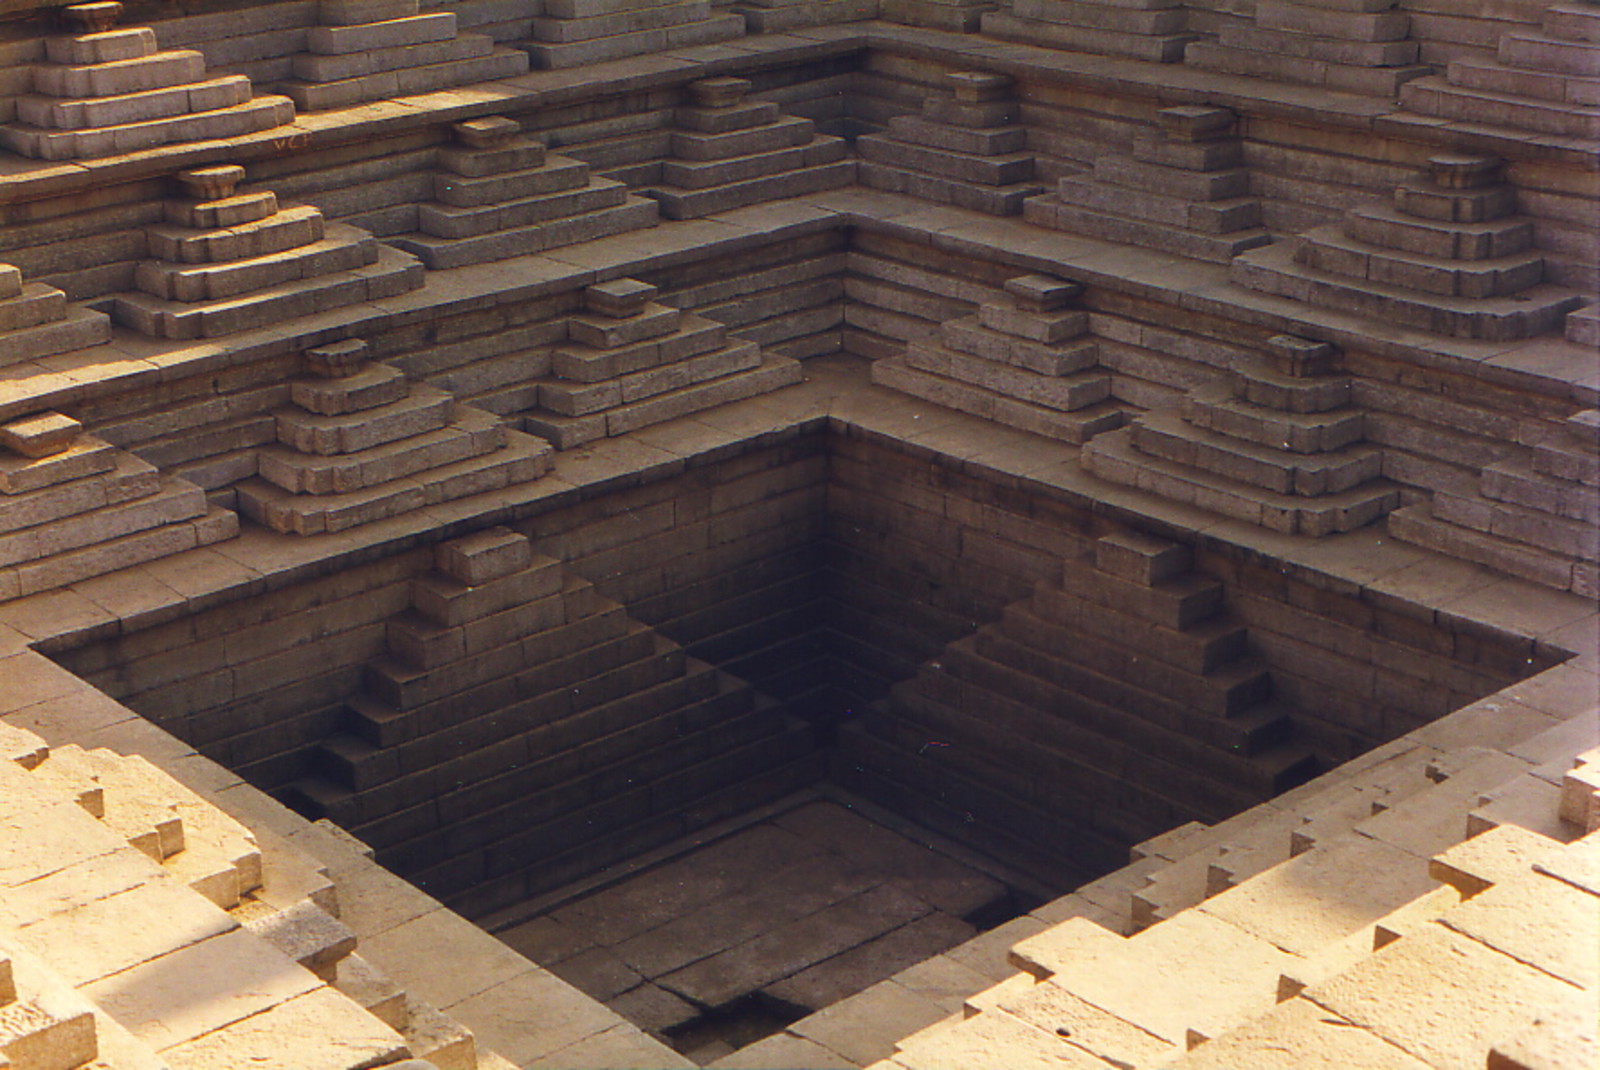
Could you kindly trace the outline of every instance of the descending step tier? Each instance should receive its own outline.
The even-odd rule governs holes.
[[[1198,37],[1188,31],[1185,7],[1175,0],[1002,0],[997,11],[985,12],[981,26],[986,35],[1019,42],[1076,51],[1166,63],[1183,61],[1186,47]]]
[[[1394,98],[1408,82],[1432,74],[1432,68],[1418,62],[1420,46],[1411,36],[1411,15],[1391,5],[1377,3],[1331,4],[1316,0],[1262,0],[1255,6],[1253,25],[1223,25],[1215,41],[1198,41],[1190,46],[1185,58],[1189,64],[1209,70],[1325,87],[1334,90]]]
[[[532,41],[520,42],[536,68],[571,68],[644,54],[717,42],[743,35],[746,26],[740,14],[716,12],[710,0],[669,0],[642,6],[632,0],[546,0],[532,21]]]

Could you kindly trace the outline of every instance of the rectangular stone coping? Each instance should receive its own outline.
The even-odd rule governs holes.
[[[65,194],[109,182],[122,182],[216,162],[241,162],[399,133],[410,128],[678,85],[705,78],[815,61],[873,49],[970,67],[976,65],[1015,77],[1090,88],[1172,104],[1197,103],[1228,106],[1250,114],[1349,129],[1516,158],[1537,157],[1592,171],[1600,169],[1600,158],[1587,140],[1406,112],[1395,101],[1194,68],[1038,47],[988,37],[865,20],[749,36],[568,69],[537,70],[509,78],[336,109],[298,114],[291,124],[246,135],[165,146],[90,160],[42,161],[0,153],[0,204]]]

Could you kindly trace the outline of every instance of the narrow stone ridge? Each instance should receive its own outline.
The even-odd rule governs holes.
[[[10,598],[56,588],[235,536],[239,519],[232,512],[208,506],[203,490],[181,479],[160,473],[154,466],[83,432],[79,422],[60,413],[42,412],[0,426],[0,598]]]
[[[661,184],[642,190],[659,203],[662,215],[670,219],[690,219],[779,198],[792,197],[851,184],[856,170],[843,138],[817,134],[813,120],[782,115],[778,104],[746,99],[752,83],[742,78],[720,77],[691,82],[686,89],[691,102],[675,109],[670,158],[661,163]]]
[[[529,70],[528,55],[520,50],[497,46],[489,35],[457,32],[457,15],[451,11],[421,12],[419,0],[319,0],[318,23],[307,32],[307,51],[292,56],[294,79],[282,85],[284,91],[302,111],[349,106],[369,101],[409,96],[460,85],[517,76]]]
[[[1082,456],[1085,468],[1099,477],[1244,520],[1287,534],[1321,536],[1366,526],[1400,505],[1399,487],[1382,477],[1382,449],[1364,442],[1364,413],[1351,403],[1351,378],[1338,370],[1339,353],[1332,345],[1279,335],[1267,341],[1265,359],[1239,366],[1221,381],[1190,390],[1177,412],[1157,411],[1136,416],[1131,427],[1088,443]]]
[[[618,860],[693,831],[696,826],[779,798],[817,773],[810,727],[785,717],[744,683],[690,657],[553,559],[535,554],[527,538],[501,527],[442,544],[436,549],[435,569],[412,582],[411,608],[387,624],[387,653],[367,665],[365,686],[345,703],[343,726],[318,749],[314,772],[288,789],[298,808],[326,815],[374,845],[381,860],[445,900],[470,894],[475,910],[488,911],[513,904]]]
[[[945,75],[945,91],[924,98],[921,114],[891,117],[885,134],[863,134],[856,140],[860,184],[999,215],[1021,215],[1025,199],[1044,193],[1044,187],[1034,181],[1035,158],[1027,149],[1026,129],[1019,123],[1019,110],[1010,76],[980,71],[961,71]]]
[[[1376,204],[1351,208],[1342,224],[1315,228],[1289,241],[1243,253],[1231,263],[1232,280],[1249,288],[1449,336],[1501,341],[1525,338],[1561,327],[1565,314],[1582,303],[1580,295],[1545,281],[1545,260],[1534,247],[1533,221],[1517,214],[1515,189],[1501,179],[1502,162],[1498,158],[1455,154],[1431,157],[1427,174],[1398,188],[1392,205]]]
[[[1167,63],[1183,61],[1186,48],[1197,36],[1188,31],[1188,15],[1181,0],[1003,0],[1000,10],[983,15],[982,27],[985,35],[1060,49]]]
[[[441,151],[433,185],[434,199],[417,207],[420,232],[392,238],[388,243],[418,256],[429,269],[441,270],[534,253],[655,225],[659,208],[649,199],[629,195],[623,182],[593,176],[584,161],[547,153],[543,144],[523,134],[520,125],[508,118],[492,117],[455,123],[452,128],[456,144]]]
[[[873,19],[879,15],[879,0],[740,0],[732,5],[732,10],[744,16],[747,32],[752,34],[775,33],[794,28]]]
[[[0,367],[103,344],[111,339],[111,320],[105,314],[70,304],[62,290],[44,284],[24,282],[21,270],[9,264],[0,264]]]
[[[1024,218],[1040,225],[1216,262],[1229,262],[1237,253],[1271,242],[1272,236],[1261,226],[1261,201],[1250,195],[1250,178],[1243,164],[1243,141],[1236,134],[1236,116],[1229,108],[1184,105],[1157,112],[1157,133],[1135,137],[1131,156],[1100,156],[1089,174],[1064,176],[1053,196],[1031,198],[1025,203]]]
[[[1024,275],[1006,281],[1009,302],[983,303],[977,315],[942,323],[939,342],[910,342],[903,356],[878,360],[872,366],[872,382],[954,409],[1048,437],[1079,443],[1122,425],[1127,413],[1112,397],[1111,374],[1100,366],[1098,347],[1089,337],[1088,312],[1072,307],[1082,290],[1074,283],[1042,275]]]
[[[292,122],[295,108],[288,98],[277,96],[254,98],[249,79],[241,75],[207,76],[204,55],[194,50],[159,51],[153,28],[114,28],[123,6],[115,1],[66,6],[60,16],[78,31],[46,39],[46,62],[33,68],[31,92],[16,99],[16,120],[0,125],[0,145],[23,156],[51,160],[98,158],[183,142],[233,138]]]
[[[1390,533],[1399,538],[1587,597],[1600,597],[1600,411],[1588,408],[1573,415],[1516,456],[1484,466],[1476,480],[1464,479],[1459,485],[1436,492],[1430,502],[1409,506],[1390,517]]]
[[[1402,106],[1419,114],[1587,139],[1600,138],[1600,11],[1592,2],[1555,3],[1545,10],[1541,31],[1511,30],[1501,35],[1494,60],[1465,57],[1450,61],[1443,77],[1434,76],[1407,83],[1400,92]]]
[[[530,55],[533,66],[540,68],[570,68],[678,48],[707,44],[744,35],[744,18],[736,13],[717,13],[709,0],[655,0],[643,5],[634,0],[544,0],[540,14],[532,20],[532,41],[518,43]]]
[[[1258,0],[1252,25],[1222,25],[1216,41],[1195,41],[1186,52],[1186,63],[1209,70],[1324,87],[1328,89],[1394,98],[1409,81],[1431,74],[1434,68],[1418,62],[1420,44],[1410,37],[1411,17],[1389,0]]]
[[[166,339],[213,338],[351,304],[408,292],[423,284],[423,268],[412,257],[381,247],[372,234],[346,225],[325,222],[321,212],[313,206],[281,208],[273,192],[235,193],[245,169],[229,165],[179,172],[176,177],[185,196],[164,202],[165,222],[145,228],[152,259],[140,262],[134,277],[140,292],[117,294],[112,318],[140,333]]]
[[[893,798],[929,826],[993,852],[1007,848],[1046,863],[1034,871],[1077,884],[1118,864],[1119,844],[1142,838],[1187,820],[1216,820],[1295,785],[1314,773],[1315,756],[1294,742],[1291,714],[1272,699],[1272,676],[1249,650],[1247,631],[1224,611],[1221,583],[1193,571],[1188,548],[1156,538],[1131,533],[1101,538],[1092,557],[1064,561],[1062,582],[1038,584],[1030,598],[1007,607],[1000,620],[952,643],[840,735],[846,785],[872,797]],[[940,802],[947,794],[967,800],[964,813],[952,812]]]
[[[258,462],[259,477],[240,484],[237,495],[243,513],[277,531],[308,535],[341,531],[390,516],[540,478],[550,469],[552,449],[540,440],[506,429],[495,415],[455,402],[445,391],[410,384],[397,368],[367,362],[365,342],[353,340],[305,352],[311,375],[291,383],[293,407],[276,414],[278,445],[262,449]]]
[[[637,280],[621,279],[588,287],[584,293],[587,311],[568,320],[568,343],[553,348],[550,377],[538,382],[538,409],[522,417],[523,429],[547,438],[561,450],[767,392],[801,381],[801,365],[793,359],[764,354],[756,342],[730,341],[722,324],[654,302],[658,288]]]

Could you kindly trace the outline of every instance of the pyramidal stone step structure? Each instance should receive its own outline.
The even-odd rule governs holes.
[[[519,42],[537,68],[570,68],[672,49],[708,44],[742,36],[746,29],[742,15],[719,11],[707,0],[567,0],[544,0],[532,22],[532,41]]]
[[[1410,37],[1411,15],[1389,0],[1258,0],[1252,24],[1221,26],[1217,41],[1196,41],[1185,54],[1187,64],[1208,70],[1318,86],[1333,90],[1393,98],[1408,81],[1431,74],[1434,68],[1418,62],[1420,44]]]
[[[1029,199],[1023,213],[1030,222],[1113,241],[1135,244],[1198,259],[1225,263],[1244,250],[1271,243],[1272,237],[1261,225],[1261,202],[1250,195],[1250,177],[1243,165],[1243,143],[1236,133],[1236,114],[1224,107],[1182,106],[1159,110],[1156,134],[1136,136],[1130,156],[1100,156],[1089,174],[1063,176],[1054,195]]]
[[[729,340],[723,324],[655,302],[657,287],[638,280],[620,279],[587,287],[583,294],[587,311],[568,320],[568,342],[556,346],[551,353],[551,376],[538,382],[538,410],[523,416],[522,427],[563,449],[765,393],[802,381],[800,362],[764,353],[755,342]]]
[[[419,232],[391,238],[387,243],[417,256],[431,270],[443,270],[528,254],[653,226],[658,220],[658,207],[651,199],[629,195],[625,183],[592,175],[587,162],[547,153],[544,144],[524,134],[518,122],[500,116],[456,122],[451,126],[456,143],[439,153],[440,169],[433,178],[434,200],[418,206]]]
[[[257,477],[238,487],[239,507],[251,518],[277,531],[308,535],[335,532],[445,502],[540,478],[550,469],[552,451],[546,443],[503,427],[497,416],[461,404],[445,391],[409,383],[397,368],[367,362],[365,341],[353,339],[305,352],[309,375],[290,384],[293,407],[276,414],[277,445],[261,450]]]
[[[212,338],[342,306],[407,292],[423,284],[423,268],[412,257],[381,246],[369,233],[347,225],[327,222],[314,206],[282,208],[272,192],[235,193],[245,174],[243,167],[225,165],[180,172],[175,176],[184,196],[164,201],[164,222],[145,228],[152,259],[140,262],[134,275],[138,291],[115,296],[112,317],[120,324],[152,337],[181,340]]]
[[[1186,48],[1197,36],[1187,31],[1187,12],[1180,0],[1002,0],[999,10],[983,15],[982,30],[988,36],[1054,48],[1165,63],[1182,62]]]
[[[456,12],[444,10],[421,11],[419,0],[320,0],[317,6],[318,24],[307,31],[307,50],[291,57],[294,78],[281,87],[301,111],[319,110],[419,94],[460,85],[518,76],[530,69],[526,52],[496,45],[489,35],[458,32]]]
[[[777,33],[796,28],[873,19],[879,14],[879,0],[740,0],[732,5],[732,10],[744,17],[747,34]]]
[[[49,160],[88,159],[133,152],[175,143],[227,139],[280,126],[293,121],[294,105],[283,96],[254,97],[249,79],[241,75],[207,76],[204,54],[194,50],[160,50],[154,30],[148,27],[115,28],[124,5],[110,0],[61,8],[60,18],[74,30],[45,39],[46,61],[32,68],[31,92],[16,98],[16,120],[0,125],[0,146],[23,156]]]
[[[1233,281],[1249,288],[1448,336],[1499,341],[1515,340],[1562,328],[1565,314],[1583,303],[1580,295],[1545,281],[1545,260],[1534,247],[1533,221],[1517,213],[1516,190],[1501,179],[1502,161],[1493,157],[1450,154],[1430,157],[1428,174],[1398,188],[1392,204],[1361,205],[1347,212],[1343,223],[1315,228],[1291,240],[1240,254],[1229,268]]]
[[[1494,60],[1463,56],[1448,63],[1443,77],[1433,76],[1406,83],[1399,97],[1404,108],[1421,114],[1587,139],[1600,138],[1600,8],[1591,2],[1553,3],[1545,10],[1541,29],[1508,30],[1500,37]]]
[[[25,282],[20,270],[12,265],[0,263],[0,368],[61,353],[102,344],[111,339],[111,320],[105,314],[68,303],[66,296],[60,289],[43,284]]]
[[[231,512],[209,506],[202,488],[163,473],[136,457],[84,432],[78,421],[57,412],[41,412],[0,426],[0,597],[11,598],[55,588],[231,538],[238,532],[238,517]]]
[[[1265,359],[1248,363],[1227,374],[1222,382],[1191,389],[1178,412],[1155,411],[1136,416],[1130,427],[1088,443],[1083,454],[1084,468],[1101,478],[1248,521],[1285,534],[1316,536],[1351,530],[1373,522],[1400,505],[1399,488],[1382,477],[1382,450],[1364,441],[1364,413],[1351,405],[1351,379],[1340,371],[1336,347],[1289,336],[1276,336],[1267,342]]]
[[[555,560],[536,553],[526,537],[499,527],[439,545],[433,570],[412,582],[411,608],[387,621],[387,652],[366,665],[366,683],[345,703],[343,727],[320,746],[312,772],[288,790],[297,807],[325,814],[376,848],[379,859],[444,899],[470,891],[485,910],[507,905],[690,831],[697,808],[714,820],[793,791],[789,772],[816,764],[810,728],[785,717],[746,684],[691,657]]]
[[[661,183],[643,191],[658,202],[663,217],[677,220],[694,218],[783,197],[792,197],[846,185],[855,178],[855,167],[843,138],[817,134],[813,120],[782,115],[777,103],[747,99],[752,83],[742,78],[720,77],[694,81],[686,87],[690,102],[675,109],[670,158],[661,164]]]
[[[1098,346],[1088,336],[1088,312],[1072,307],[1082,290],[1074,283],[1045,275],[1024,275],[1005,281],[1009,302],[983,303],[976,315],[942,323],[938,342],[911,342],[902,356],[882,359],[872,364],[872,381],[925,400],[1047,437],[1079,443],[1122,425],[1126,410],[1112,398],[1111,373],[1100,367]]]
[[[917,197],[997,215],[1020,215],[1025,200],[1044,192],[1044,186],[1034,181],[1035,156],[1027,150],[1026,129],[1018,123],[1020,110],[1010,76],[982,71],[959,71],[945,75],[944,91],[924,97],[920,115],[893,116],[884,134],[863,134],[856,139],[859,181],[868,187],[906,193]]]
[[[1600,411],[1587,408],[1569,417],[1560,430],[1533,444],[1527,455],[1486,465],[1476,481],[1435,493],[1431,501],[1408,506],[1390,516],[1389,531],[1395,537],[1591,598],[1600,597]]]
[[[1098,539],[1092,555],[1064,561],[1060,583],[1040,583],[1029,598],[1006,607],[1001,619],[949,645],[841,735],[846,785],[871,797],[904,791],[898,805],[935,829],[997,846],[1017,842],[1015,829],[1035,831],[1023,852],[1052,859],[1077,885],[1126,859],[1117,846],[1192,820],[1212,821],[1294,786],[1314,774],[1316,759],[1294,740],[1291,714],[1272,698],[1273,678],[1250,650],[1247,630],[1226,613],[1221,583],[1194,571],[1187,547],[1133,532]],[[938,801],[948,794],[967,800],[967,813],[944,812]]]

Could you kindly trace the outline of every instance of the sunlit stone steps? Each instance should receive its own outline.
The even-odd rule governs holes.
[[[1188,31],[1187,12],[1182,4],[1171,0],[1003,0],[999,10],[984,14],[982,25],[985,35],[1047,47],[1166,63],[1182,61],[1186,47],[1198,37]]]
[[[1432,68],[1418,62],[1420,44],[1411,38],[1411,15],[1381,0],[1365,0],[1355,3],[1329,3],[1322,0],[1264,0],[1255,8],[1253,25],[1222,26],[1216,41],[1197,41],[1188,48],[1185,62],[1204,69],[1325,87],[1329,89],[1394,98],[1409,81],[1431,74]]]
[[[46,39],[46,62],[33,68],[33,93],[17,98],[15,121],[0,125],[0,145],[21,155],[50,160],[86,159],[136,151],[180,142],[228,138],[272,128],[293,121],[293,103],[281,96],[254,97],[249,80],[239,74],[207,77],[204,55],[194,50],[160,51],[154,31],[148,27],[114,28],[123,6],[115,1],[66,6],[63,17],[80,31]]]
[[[9,264],[0,264],[0,368],[109,342],[111,321],[102,313],[70,304],[61,290],[47,285],[25,282],[21,271]]]
[[[743,35],[746,21],[739,14],[716,11],[708,0],[662,0],[643,5],[627,0],[546,0],[533,22],[531,40],[517,43],[529,53],[534,68],[569,68],[677,48],[715,43]]]

